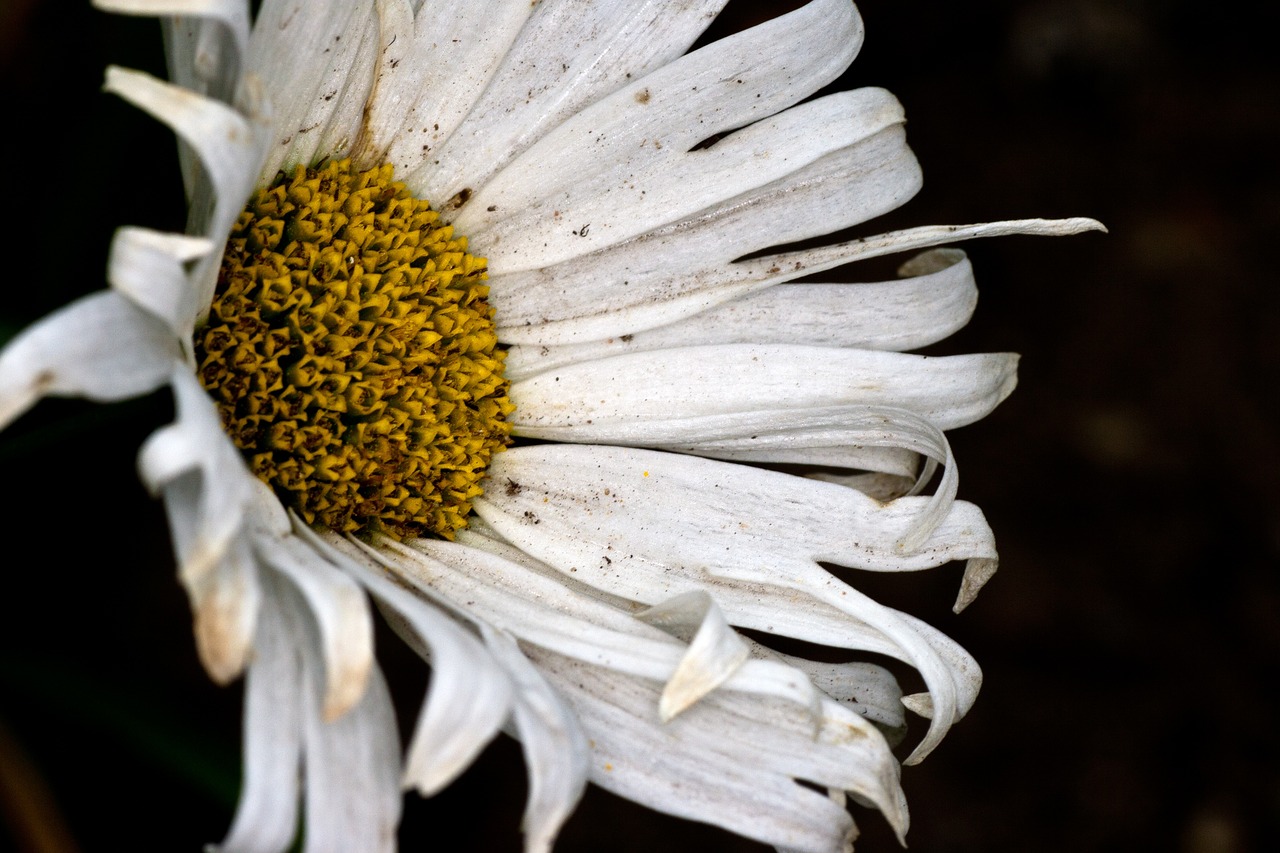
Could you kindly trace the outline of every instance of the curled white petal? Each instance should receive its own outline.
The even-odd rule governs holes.
[[[191,225],[193,230],[221,246],[254,187],[255,179],[268,137],[266,129],[226,104],[140,72],[111,66],[107,71],[104,87],[167,124],[195,152],[208,175],[208,183],[188,187],[194,193],[191,203]],[[220,254],[210,253],[201,259],[191,274],[192,294],[180,304],[194,304],[201,313],[213,298]],[[184,318],[184,337],[189,337],[199,316]]]
[[[686,640],[689,646],[672,676],[664,686],[659,705],[659,717],[665,723],[687,709],[733,676],[750,656],[749,648],[742,638],[734,632],[709,594],[704,591],[691,591],[663,601],[637,614],[640,619]]]
[[[488,650],[510,675],[517,687],[511,720],[523,749],[529,776],[529,792],[522,822],[525,853],[550,853],[557,833],[580,799],[587,783],[589,768],[587,739],[571,709],[522,653],[513,638],[482,625],[480,629]]]
[[[259,560],[288,579],[306,602],[308,612],[318,632],[324,667],[324,688],[323,717],[331,722],[351,710],[363,696],[373,663],[372,621],[363,591],[349,576],[331,564],[313,548],[290,533],[286,524],[284,530],[273,529],[260,521],[272,510],[261,509],[254,515],[258,523],[252,537],[255,553]],[[259,506],[274,504],[278,508],[278,502],[265,485],[259,484]]]
[[[107,291],[88,295],[39,321],[14,337],[0,354],[0,428],[8,425],[44,396],[78,396],[101,402],[114,401],[147,393],[168,382],[174,361],[182,356],[175,339],[160,321],[115,293]]]
[[[510,715],[516,692],[509,675],[496,663],[477,638],[427,602],[405,590],[384,573],[385,559],[372,549],[331,535],[323,544],[359,582],[384,604],[391,624],[433,665],[433,675],[409,749],[404,772],[404,785],[431,796],[464,771],[501,728]]]
[[[165,322],[176,339],[183,340],[188,330],[186,325],[203,309],[187,268],[190,262],[210,255],[216,247],[206,238],[162,232],[136,227],[122,227],[115,233],[108,262],[108,278],[113,288],[137,305]]]
[[[179,576],[192,602],[198,649],[203,663],[213,678],[223,684],[240,674],[249,654],[261,593],[246,523],[258,484],[223,431],[218,414],[200,386],[184,365],[177,365],[170,378],[176,401],[177,421],[151,435],[139,453],[139,471],[145,485],[164,499],[179,567]]]
[[[689,457],[622,448],[562,446],[537,446],[510,450],[497,458],[489,471],[494,481],[515,483],[520,488],[492,489],[475,502],[475,511],[507,540],[576,579],[625,598],[652,603],[689,590],[709,588],[732,624],[827,644],[894,655],[917,666],[942,710],[916,751],[917,759],[928,753],[969,706],[977,688],[976,664],[930,627],[873,602],[820,567],[819,560],[873,571],[905,571],[940,565],[951,560],[995,560],[993,536],[977,508],[957,500],[920,548],[909,553],[899,546],[927,499],[906,497],[884,505],[854,490],[783,474]],[[767,595],[776,603],[759,606]]]
[[[880,732],[861,718],[829,701],[824,702],[816,736],[810,714],[788,704],[774,704],[766,698],[718,691],[676,719],[662,724],[655,713],[659,686],[548,653],[533,656],[542,671],[573,706],[593,744],[592,781],[613,792],[671,814],[715,824],[763,842],[816,853],[841,853],[855,831],[849,813],[830,799],[794,782],[798,778],[851,793],[879,807],[899,834],[905,833],[907,817],[896,764]]]

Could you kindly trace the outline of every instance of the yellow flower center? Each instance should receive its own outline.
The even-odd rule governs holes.
[[[343,532],[382,532],[399,538],[432,535],[448,538],[465,523],[488,463],[510,440],[508,387],[487,296],[486,261],[466,253],[467,241],[439,222],[439,215],[393,180],[390,164],[362,172],[342,160],[295,170],[256,194],[231,232],[208,321],[195,335],[199,378],[218,406],[227,431],[246,456],[253,471],[306,520]]]

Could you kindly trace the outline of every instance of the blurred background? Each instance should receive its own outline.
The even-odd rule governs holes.
[[[863,0],[867,45],[839,86],[884,85],[906,104],[910,139],[927,176],[923,193],[879,228],[1029,217],[1095,216],[1111,230],[1067,239],[1015,238],[969,243],[983,297],[973,323],[934,351],[1014,350],[1023,354],[1020,389],[991,418],[952,434],[964,497],[985,509],[1000,542],[1002,570],[963,616],[949,613],[959,569],[867,581],[867,592],[936,624],[975,654],[987,677],[977,705],[934,755],[902,776],[914,820],[908,839],[914,851],[1166,851],[1226,853],[1280,849],[1280,771],[1275,702],[1280,631],[1277,392],[1280,369],[1280,300],[1272,267],[1280,221],[1280,66],[1269,56],[1280,13],[1178,0],[1028,0],[974,4]],[[166,394],[106,407],[48,400],[0,437],[7,546],[0,600],[0,849],[55,851],[114,849],[197,850],[226,833],[239,781],[239,687],[215,688],[195,662],[186,601],[174,577],[162,511],[137,484],[133,456],[147,433],[172,414]],[[0,105],[9,112],[0,141],[9,204],[0,340],[68,300],[102,287],[110,233],[123,222],[181,230],[184,206],[171,134],[99,88],[109,62],[164,73],[157,24],[103,15],[80,2],[5,0],[0,5]],[[407,798],[403,850],[516,851],[525,784],[518,747],[503,739],[454,787],[430,801]],[[765,850],[718,830],[658,815],[592,789],[564,831],[558,851]],[[420,701],[426,670],[390,640],[380,653],[406,708]],[[788,5],[735,1],[708,39],[788,9]],[[899,849],[879,815],[856,809],[863,853]]]

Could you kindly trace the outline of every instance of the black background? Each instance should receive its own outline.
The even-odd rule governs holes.
[[[922,195],[875,228],[1026,217],[1095,216],[1112,232],[1064,239],[1012,238],[969,244],[983,297],[973,324],[935,351],[1013,350],[1023,354],[1020,389],[990,418],[951,435],[961,468],[961,496],[982,505],[998,535],[1002,571],[963,616],[948,612],[959,570],[868,581],[867,591],[949,632],[980,660],[987,679],[976,707],[929,760],[903,773],[914,821],[908,840],[915,851],[1163,850],[1202,853],[1277,849],[1280,802],[1274,685],[1280,648],[1276,420],[1279,303],[1270,263],[1279,226],[1277,64],[1266,59],[1280,15],[1179,0],[1044,0],[971,4],[864,0],[867,45],[841,85],[885,85],[906,104],[910,139],[927,176]],[[0,582],[0,849],[195,849],[224,835],[238,780],[239,688],[214,688],[195,663],[186,602],[173,575],[163,517],[134,476],[135,448],[171,411],[166,394],[108,407],[49,400],[12,427],[0,442],[7,543]],[[101,287],[110,232],[123,222],[180,230],[184,216],[171,135],[99,88],[108,62],[163,72],[157,24],[96,13],[80,3],[10,0],[0,8],[0,96],[6,217],[0,322],[6,335],[73,297]],[[431,801],[408,797],[402,848],[514,852],[525,783],[517,746],[501,741],[454,787]],[[564,831],[558,851],[763,850],[724,832],[657,815],[592,789]],[[417,702],[427,675],[395,642],[383,642],[381,656],[406,704]],[[781,4],[733,3],[711,37],[782,10]],[[898,849],[879,815],[859,810],[863,852]],[[50,848],[17,837],[12,816],[19,803],[39,814]]]

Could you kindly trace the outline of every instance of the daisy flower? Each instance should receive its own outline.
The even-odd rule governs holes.
[[[28,328],[0,356],[0,425],[49,394],[110,401],[171,387],[177,415],[142,446],[139,473],[165,505],[202,664],[219,684],[245,677],[244,786],[223,851],[281,851],[293,844],[302,808],[306,851],[393,849],[403,787],[431,795],[453,780],[500,730],[519,739],[529,772],[525,849],[547,851],[588,781],[661,811],[717,825],[786,850],[847,851],[856,832],[845,799],[878,808],[901,837],[909,822],[892,746],[905,736],[907,710],[929,720],[904,762],[920,761],[972,706],[981,678],[975,660],[942,633],[857,591],[856,573],[913,571],[964,561],[958,611],[996,571],[995,540],[978,507],[956,499],[957,474],[944,431],[981,419],[1014,389],[1016,355],[907,355],[964,325],[977,295],[966,255],[940,245],[999,233],[1068,234],[1101,227],[1087,219],[919,228],[822,241],[904,204],[921,185],[897,100],[875,87],[816,96],[855,59],[863,27],[850,0],[822,0],[691,51],[726,1],[447,3],[424,0],[265,0],[255,17],[244,0],[95,0],[102,9],[161,18],[172,80],[111,67],[105,87],[170,126],[180,140],[190,225],[183,235],[122,226],[107,261],[109,286]],[[404,749],[374,652],[372,605],[432,667],[428,693]],[[904,253],[896,281],[826,284],[821,273],[854,260]],[[927,689],[906,696],[875,655],[913,666]]]

